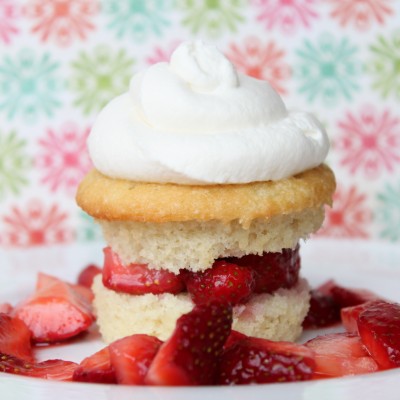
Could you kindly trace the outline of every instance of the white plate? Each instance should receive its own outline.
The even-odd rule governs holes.
[[[54,382],[0,373],[0,398],[7,400],[53,400],[56,395],[57,400],[81,399],[90,400],[123,400],[127,399],[154,400],[213,400],[218,399],[289,400],[352,400],[356,399],[373,400],[380,398],[387,400],[400,399],[400,369],[366,375],[334,379],[294,383],[227,387],[163,388],[90,384],[66,382]],[[368,288],[385,297],[400,302],[400,245],[366,241],[346,241],[314,239],[302,246],[302,272],[312,285],[316,285],[330,278],[335,278],[340,284]],[[101,264],[101,244],[87,245],[68,246],[25,250],[0,250],[0,303],[6,301],[14,304],[34,289],[37,271],[42,271],[70,281],[75,281],[78,272],[89,263],[96,262]],[[96,333],[92,332],[86,336],[84,340],[47,348],[41,348],[38,352],[39,359],[60,358],[77,362],[104,346]],[[301,339],[305,340],[316,332],[307,334]]]

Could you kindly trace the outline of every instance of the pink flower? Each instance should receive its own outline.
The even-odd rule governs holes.
[[[353,24],[356,29],[363,30],[368,29],[373,22],[375,21],[382,25],[385,21],[385,18],[393,13],[393,9],[389,5],[390,0],[329,0],[333,7],[331,14],[332,18],[337,18],[341,26]]]
[[[319,16],[315,10],[315,0],[253,0],[253,3],[261,10],[257,17],[258,20],[265,23],[267,29],[270,30],[276,27],[280,28],[283,32],[291,34],[295,32],[300,27],[304,27],[309,28],[313,19],[314,20]]]
[[[366,238],[369,236],[368,231],[368,226],[371,221],[372,215],[370,210],[366,205],[366,195],[359,192],[355,186],[351,186],[349,189],[339,188],[335,193],[333,199],[333,208],[327,208],[325,221],[323,226],[317,234],[318,236],[341,237],[341,238],[350,237]]]
[[[14,0],[0,0],[0,40],[7,44],[11,42],[11,37],[19,32],[17,28],[14,23],[17,15],[17,8]]]
[[[236,65],[239,70],[246,74],[256,78],[269,81],[274,88],[281,94],[285,94],[286,91],[283,85],[289,79],[291,71],[289,65],[285,63],[285,53],[275,42],[271,41],[263,43],[256,37],[251,37],[246,39],[241,46],[235,43],[232,43],[227,53],[228,58]]]
[[[146,61],[150,65],[161,62],[169,62],[171,55],[176,48],[177,48],[181,41],[175,40],[168,45],[158,46],[153,49],[153,52],[151,56],[147,57]]]
[[[2,241],[2,245],[10,246],[23,247],[64,243],[71,241],[73,236],[71,231],[66,225],[68,217],[66,213],[61,211],[57,205],[46,206],[39,200],[33,200],[21,207],[13,206],[8,214],[3,217],[5,228]]]
[[[40,151],[35,162],[36,166],[42,170],[43,175],[41,180],[45,185],[49,185],[51,190],[55,191],[63,187],[69,193],[74,193],[78,184],[85,174],[88,172],[92,165],[86,149],[86,140],[90,130],[89,128],[80,129],[73,124],[69,123],[62,126],[59,132],[49,129],[45,137],[39,140]]]
[[[368,178],[377,178],[386,171],[392,172],[396,165],[400,164],[400,119],[391,115],[390,110],[383,110],[381,113],[372,106],[364,106],[358,116],[348,112],[346,118],[339,122],[340,133],[336,144],[336,148],[340,157],[340,163],[352,173],[359,171],[363,172]]]

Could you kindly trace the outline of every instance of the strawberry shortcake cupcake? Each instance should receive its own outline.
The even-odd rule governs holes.
[[[174,52],[169,63],[158,63],[133,76],[128,91],[110,102],[99,114],[88,139],[88,149],[95,168],[81,182],[77,195],[77,204],[100,224],[107,245],[104,250],[104,268],[93,284],[97,322],[106,343],[134,333],[145,333],[165,339],[172,333],[177,319],[196,305],[212,301],[229,302],[234,310],[233,329],[249,335],[278,340],[295,340],[301,333],[303,320],[309,308],[309,285],[300,275],[299,241],[318,230],[324,220],[324,206],[330,204],[335,187],[334,174],[323,162],[328,152],[329,143],[325,130],[313,116],[302,112],[289,112],[280,97],[268,82],[255,79],[237,72],[231,62],[213,46],[198,41],[181,44]]]

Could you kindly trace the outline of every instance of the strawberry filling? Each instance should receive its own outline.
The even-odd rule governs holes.
[[[232,257],[216,260],[211,268],[201,272],[194,272],[184,269],[177,275],[169,271],[152,269],[146,265],[133,263],[124,267],[119,257],[110,247],[104,248],[104,255],[103,282],[104,286],[117,292],[129,293],[134,295],[171,293],[176,294],[187,291],[195,304],[199,305],[214,301],[228,303],[232,305],[244,303],[254,294],[263,293],[272,293],[281,288],[291,288],[296,285],[298,281],[300,265],[299,246],[294,249],[284,249],[281,253],[273,252],[267,252],[260,255],[247,255],[240,258]]]

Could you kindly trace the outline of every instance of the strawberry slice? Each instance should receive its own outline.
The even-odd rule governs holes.
[[[251,337],[239,341],[229,348],[225,350],[221,358],[220,365],[219,383],[226,385],[241,384],[264,383],[298,381],[311,379],[315,368],[314,352],[310,349],[304,346],[289,342],[277,342],[259,338]]]
[[[18,318],[14,318],[4,313],[0,313],[0,353],[11,355],[21,359],[25,361],[32,362],[33,358],[31,343],[31,333],[25,323]]]
[[[13,308],[11,304],[7,303],[1,303],[0,306],[0,313],[6,314],[10,314],[12,312]]]
[[[71,381],[74,371],[78,365],[74,362],[61,360],[49,360],[38,363],[30,363],[17,357],[12,356],[0,353],[0,371],[2,372],[20,375],[40,378],[59,381]]]
[[[362,341],[371,355],[382,369],[386,369],[400,367],[400,304],[381,301],[381,302],[376,301],[368,304],[365,310],[360,313],[357,320],[358,330]]]
[[[109,345],[110,357],[111,365],[114,367],[117,383],[131,385],[140,385],[144,384],[144,379],[148,371],[149,367],[162,343],[162,341],[153,336],[142,334],[135,334],[115,341]]]
[[[352,333],[359,334],[358,329],[358,323],[357,325],[358,318],[361,312],[367,309],[373,302],[368,302],[354,306],[342,308],[340,312],[341,316],[342,323],[345,328],[347,332]],[[381,301],[378,300],[377,303],[379,304]]]
[[[102,273],[102,269],[96,265],[92,264],[90,264],[83,269],[78,276],[77,280],[77,284],[78,284],[85,287],[90,289],[93,283],[94,277],[101,273]]]
[[[221,303],[212,303],[208,305],[195,306],[192,311],[182,316],[177,320],[176,327],[171,337],[161,346],[150,367],[144,382],[151,385],[166,385],[170,386],[193,385],[207,385],[215,383],[219,359],[225,342],[231,331],[232,317],[232,307]]]
[[[127,266],[122,265],[118,255],[109,247],[104,249],[104,255],[103,282],[104,286],[115,291],[138,295],[150,293],[155,294],[169,293],[176,294],[184,291],[185,287],[181,276],[165,270],[157,270],[148,268],[146,264],[131,264]]]
[[[90,356],[85,358],[74,371],[73,378],[74,381],[84,382],[99,383],[117,383],[114,367],[111,365],[109,347],[107,346]]]
[[[253,292],[254,282],[254,275],[252,270],[247,267],[242,267],[222,260],[214,262],[213,267],[203,272],[193,272],[185,271],[183,276],[186,284],[186,287],[194,303],[198,305],[202,304],[206,304],[210,302],[224,302],[234,305],[245,302]]]
[[[92,310],[91,305],[87,299],[71,285],[56,278],[41,273],[39,276],[36,292],[16,307],[12,314],[24,321],[32,333],[32,339],[37,342],[52,342],[64,340],[72,337],[88,329],[94,320],[94,316]]]
[[[294,249],[283,249],[282,252],[266,252],[261,255],[248,255],[238,258],[231,257],[226,259],[229,262],[240,266],[244,266],[252,269],[255,274],[255,280],[254,293],[271,293],[280,288],[292,288],[298,281],[300,266],[299,245]]]
[[[233,330],[231,330],[231,332],[224,345],[224,349],[227,349],[232,346],[236,343],[243,339],[248,338],[248,336],[240,332]]]
[[[363,345],[359,336],[348,333],[336,333],[316,337],[305,344],[308,348],[312,349],[315,353],[316,368],[315,369],[315,378],[332,377],[338,377],[348,375],[353,375],[374,372],[378,370],[378,365],[368,353]]]

